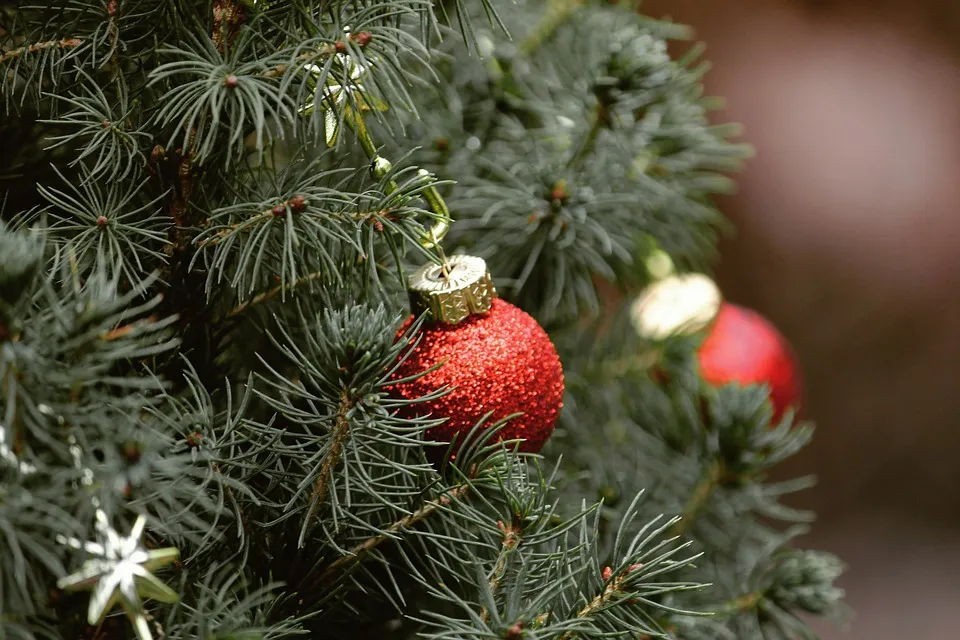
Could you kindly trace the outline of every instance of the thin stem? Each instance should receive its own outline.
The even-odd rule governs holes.
[[[231,488],[228,483],[222,482],[221,487],[222,485],[228,498],[235,508],[240,519],[240,525],[246,536],[249,531],[248,523],[244,515],[244,513]],[[223,474],[219,465],[217,462],[213,462],[212,468],[219,478],[223,479]]]
[[[601,593],[596,596],[585,606],[577,612],[577,618],[585,618],[592,615],[602,608],[610,597],[622,591],[622,586],[627,577],[629,570],[610,581]],[[578,635],[578,631],[570,630],[560,636],[559,640],[570,640]]]
[[[238,33],[241,26],[246,21],[246,13],[242,4],[233,0],[215,0],[213,8],[213,26],[211,37],[219,52],[223,53],[225,46],[231,43]]]
[[[497,523],[503,535],[500,553],[496,564],[487,584],[491,593],[495,595],[505,572],[509,559],[513,552],[520,543],[521,539],[520,534],[520,528],[516,523],[509,526],[504,525],[502,521]],[[489,612],[484,606],[481,610],[481,618],[485,621],[489,621]]]
[[[214,235],[206,239],[201,239],[196,243],[201,246],[212,246],[218,244],[231,234],[242,231],[252,231],[256,225],[279,216],[274,212],[274,207],[256,213],[219,231]],[[350,212],[346,211],[340,211],[330,212],[327,216],[335,218],[350,218],[359,222],[365,222],[378,217],[388,218],[397,210],[393,209],[380,209],[378,210],[371,210]],[[289,201],[278,206],[290,207]],[[285,215],[289,213],[285,207],[283,214],[279,215]]]
[[[193,192],[193,172],[194,168],[196,129],[191,129],[187,144],[179,160],[177,171],[177,187],[173,200],[173,208],[172,212],[175,224],[171,228],[175,246],[184,248],[185,228],[195,225],[199,226],[206,218],[195,220],[189,218],[190,202]]]
[[[0,379],[0,385],[7,387],[3,390],[3,396],[13,408],[12,415],[6,416],[13,419],[8,422],[12,430],[10,436],[12,440],[9,452],[14,456],[21,456],[23,447],[22,426],[20,405],[16,399],[17,372],[15,367],[10,367]],[[0,423],[0,456],[6,457],[3,450],[6,446],[6,436],[4,424]]]
[[[541,22],[537,27],[519,46],[519,50],[522,55],[530,56],[547,40],[551,37],[556,30],[566,22],[573,10],[583,4],[583,0],[553,0],[548,8]]]
[[[685,508],[681,519],[671,531],[671,535],[676,536],[684,535],[690,529],[708,502],[713,492],[719,484],[725,473],[724,465],[721,459],[717,458],[708,467],[703,477],[695,487]]]
[[[469,493],[470,485],[463,483],[437,499],[428,502],[422,507],[388,526],[384,533],[367,539],[350,550],[347,555],[342,556],[328,566],[318,578],[317,583],[325,581],[342,570],[346,567],[359,561],[368,553],[391,538],[391,534],[410,527],[425,519],[441,508],[449,506],[455,500],[461,500]]]
[[[338,410],[336,415],[331,444],[321,464],[320,472],[315,482],[311,496],[311,512],[316,511],[317,507],[326,501],[333,472],[339,464],[344,446],[349,437],[349,424],[347,418],[348,413],[355,405],[354,400],[344,390],[341,394]]]
[[[356,134],[360,143],[366,154],[373,164],[373,173],[378,180],[387,176],[392,168],[392,163],[380,155],[366,125],[361,112],[355,108],[350,118],[345,118],[345,122]],[[428,186],[423,191],[423,195],[431,210],[442,218],[442,231],[435,233],[431,229],[429,237],[425,238],[424,243],[427,247],[434,246],[437,250],[439,255],[444,276],[448,275],[447,266],[445,256],[440,245],[440,241],[445,233],[451,219],[450,211],[442,196],[434,186]],[[392,193],[400,189],[395,180],[390,179],[387,184],[387,192]],[[425,176],[430,175],[424,170],[420,170],[419,174]]]
[[[655,373],[656,367],[661,359],[662,353],[656,349],[650,349],[631,356],[608,360],[601,363],[598,367],[598,373],[604,380],[614,380],[621,379],[627,375],[642,373],[650,374]]]
[[[309,63],[319,58],[327,57],[336,53],[336,47],[332,44],[327,44],[314,51],[309,51],[301,54],[296,57],[295,61]],[[269,78],[281,76],[289,69],[290,65],[282,64],[263,72],[261,75]]]
[[[43,50],[57,47],[66,49],[76,47],[82,44],[82,40],[77,38],[68,38],[64,39],[47,41],[17,48],[0,55],[0,65],[11,59],[18,57],[26,53],[34,53]]]
[[[279,285],[267,291],[261,293],[242,303],[227,313],[225,317],[228,318],[233,317],[242,313],[251,307],[262,303],[274,297],[285,290],[288,291],[307,283],[318,279],[324,275],[322,272],[315,272],[301,278],[286,286]]]
[[[740,596],[727,602],[714,612],[715,615],[725,616],[738,615],[756,609],[767,595],[764,590],[757,590]]]
[[[376,146],[371,136],[360,111],[358,110],[352,110],[352,117],[346,119],[348,125],[354,130],[364,151],[370,160],[373,161],[380,156]],[[398,187],[394,182],[391,187],[391,191],[395,191]]]
[[[605,128],[608,124],[608,110],[605,102],[601,98],[597,103],[594,117],[592,121],[591,126],[576,152],[571,158],[568,164],[569,168],[578,168],[593,150],[601,130]]]

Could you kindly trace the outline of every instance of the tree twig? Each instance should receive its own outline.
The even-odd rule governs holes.
[[[601,130],[608,126],[609,122],[609,117],[607,105],[602,98],[597,101],[594,117],[591,126],[576,152],[571,158],[568,164],[569,167],[576,168],[580,166],[594,148]]]
[[[226,237],[232,233],[244,230],[252,230],[255,225],[250,223],[259,223],[285,214],[286,210],[282,204],[270,209],[258,212],[217,232],[213,237],[198,241],[200,246],[212,246],[218,244]],[[341,211],[330,212],[328,217],[337,218],[349,218],[358,222],[365,222],[373,219],[375,225],[380,222],[376,220],[377,217],[390,218],[396,209],[380,209],[351,212]],[[284,204],[292,208],[291,200]]]
[[[553,0],[547,10],[542,21],[526,39],[520,44],[519,49],[521,54],[528,56],[535,52],[560,26],[564,24],[574,10],[583,4],[583,0]]]
[[[515,523],[508,526],[501,521],[498,521],[498,527],[501,531],[503,535],[500,553],[496,564],[487,585],[493,595],[498,589],[506,569],[509,558],[520,543],[521,539],[520,535],[521,531],[519,525]],[[489,612],[484,606],[481,610],[481,618],[485,621],[489,621]]]
[[[314,51],[308,51],[297,56],[295,61],[309,63],[314,60],[332,55],[336,52],[336,46],[332,44],[327,44]],[[270,78],[282,75],[289,69],[290,65],[282,64],[263,72],[261,76]]]
[[[171,242],[181,250],[185,248],[184,242],[185,228],[193,226],[193,223],[202,223],[202,220],[194,221],[188,217],[193,189],[193,165],[196,154],[194,149],[196,134],[196,129],[192,129],[188,137],[187,148],[178,150],[180,157],[177,167],[176,189],[174,191],[172,202],[172,215],[174,223],[170,230]]]
[[[335,41],[337,42],[324,44],[314,51],[305,52],[297,56],[296,62],[311,62],[316,59],[330,56],[339,53],[346,53],[347,47],[345,43],[341,40]],[[364,48],[368,45],[371,39],[371,32],[358,32],[349,35],[349,40],[357,44],[358,47]],[[289,69],[290,65],[283,64],[261,73],[265,77],[276,77],[283,74]]]
[[[382,534],[367,539],[354,547],[345,555],[339,558],[329,565],[320,575],[315,584],[323,582],[340,572],[347,566],[358,562],[368,553],[391,538],[392,534],[412,526],[430,516],[439,509],[450,505],[455,500],[462,500],[469,491],[470,485],[462,484],[436,499],[428,502],[422,507],[388,526]]]
[[[347,418],[349,412],[355,405],[354,401],[345,390],[341,393],[339,405],[335,420],[330,447],[323,459],[319,475],[315,482],[311,496],[311,512],[307,517],[311,517],[319,505],[325,502],[334,470],[339,464],[344,446],[350,435],[349,424]]]
[[[243,531],[245,536],[249,534],[250,530],[243,509],[237,499],[228,482],[226,482],[218,462],[214,461],[211,466],[213,470],[220,479],[221,485],[229,500],[236,509],[237,514],[240,520],[240,526]]]
[[[246,18],[246,12],[242,4],[232,0],[215,0],[213,8],[213,26],[211,37],[220,54],[224,52],[225,46],[231,44],[238,34],[239,30]]]
[[[738,615],[756,609],[763,600],[766,595],[765,591],[760,590],[748,593],[727,602],[714,612],[715,615]]]
[[[590,602],[577,612],[576,618],[585,618],[591,616],[603,607],[610,597],[622,591],[623,583],[632,569],[628,569],[623,574],[619,575],[609,582],[602,592],[593,598]],[[577,631],[571,630],[560,636],[559,640],[570,640],[580,634]]]
[[[695,487],[680,519],[671,531],[671,535],[678,536],[687,532],[692,526],[708,502],[713,492],[719,484],[725,473],[724,463],[719,457],[711,462],[704,475]]]
[[[67,49],[76,47],[82,44],[82,40],[78,38],[65,38],[65,39],[46,41],[20,47],[9,51],[0,55],[0,65],[11,59],[18,57],[26,53],[34,53],[40,51],[57,47]]]
[[[301,278],[286,286],[280,285],[259,294],[237,306],[227,313],[225,317],[228,318],[233,317],[242,313],[251,307],[262,303],[276,296],[285,290],[291,290],[302,285],[320,278],[324,274],[321,272],[315,272]]]

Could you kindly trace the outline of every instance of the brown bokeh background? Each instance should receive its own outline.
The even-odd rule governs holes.
[[[790,475],[816,473],[820,487],[796,499],[798,505],[817,509],[821,518],[806,543],[839,553],[851,567],[842,582],[856,614],[846,626],[817,625],[825,639],[922,640],[960,637],[960,435],[960,95],[960,2],[956,0],[791,1],[785,0],[647,0],[642,11],[694,26],[714,67],[707,79],[708,93],[726,97],[727,108],[716,119],[740,122],[757,154],[739,180],[739,193],[722,201],[723,210],[738,226],[737,236],[724,243],[717,275],[729,299],[758,309],[776,323],[797,349],[807,382],[806,407],[818,426],[814,444],[782,471]]]

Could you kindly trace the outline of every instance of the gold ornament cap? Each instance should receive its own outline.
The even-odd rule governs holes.
[[[408,286],[412,310],[415,315],[429,310],[435,320],[449,324],[457,324],[473,314],[484,314],[491,309],[493,301],[497,296],[492,278],[483,259],[467,255],[453,255],[446,260],[446,273],[441,265],[429,263],[421,267],[409,277]]]
[[[630,319],[636,331],[642,338],[654,341],[661,341],[673,336],[693,334],[700,331],[712,323],[718,314],[723,301],[722,294],[713,280],[702,274],[686,274],[669,276],[650,285],[630,306]]]

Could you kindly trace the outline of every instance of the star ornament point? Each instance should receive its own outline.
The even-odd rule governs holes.
[[[148,549],[143,545],[141,539],[146,522],[143,516],[138,516],[129,534],[123,537],[111,526],[105,513],[98,509],[96,515],[99,540],[95,542],[59,537],[60,542],[75,549],[83,549],[90,556],[78,571],[58,580],[58,587],[67,591],[92,590],[88,611],[88,625],[99,625],[108,613],[119,603],[132,624],[140,640],[152,640],[143,604],[144,599],[154,599],[162,602],[173,603],[179,599],[179,595],[155,576],[152,571],[176,561],[180,556],[177,548]]]

